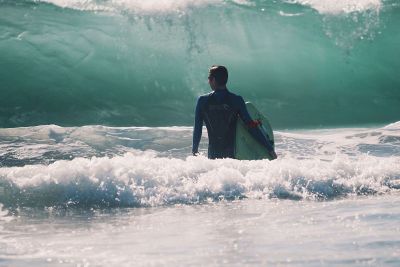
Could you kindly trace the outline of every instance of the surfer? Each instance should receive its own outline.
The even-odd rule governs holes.
[[[206,95],[200,96],[197,102],[195,114],[195,122],[194,127],[192,152],[194,156],[198,155],[198,149],[202,133],[203,121],[205,122],[209,138],[208,153],[208,158],[212,159],[221,158],[235,158],[234,152],[236,124],[239,116],[248,127],[249,131],[253,136],[257,140],[268,150],[273,159],[277,158],[276,154],[271,144],[258,128],[259,123],[256,121],[252,121],[246,108],[244,100],[241,96],[231,93],[226,86],[228,79],[228,72],[225,66],[213,65],[209,70],[208,81],[211,88],[212,92]]]

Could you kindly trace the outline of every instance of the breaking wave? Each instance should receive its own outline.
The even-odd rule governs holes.
[[[213,64],[225,64],[230,71],[229,88],[255,104],[261,111],[269,116],[274,127],[284,129],[349,126],[371,123],[387,123],[399,120],[399,62],[396,57],[398,53],[400,14],[398,0],[342,0],[338,1],[308,0],[279,1],[243,0],[72,0],[0,0],[0,78],[1,82],[0,115],[0,127],[13,127],[54,124],[65,126],[99,125],[120,126],[151,126],[192,125],[195,99],[209,90],[207,82],[207,68]]]

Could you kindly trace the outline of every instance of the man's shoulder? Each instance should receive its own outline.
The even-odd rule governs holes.
[[[230,97],[236,101],[240,101],[243,100],[243,97],[237,94],[233,93],[230,91],[228,91],[230,95]]]
[[[206,98],[213,94],[213,92],[209,92],[209,93],[204,94],[198,97],[201,98]]]
[[[211,91],[211,92],[204,94],[200,96],[199,96],[198,100],[199,102],[206,101],[208,98],[209,97],[215,93],[215,91]],[[243,99],[243,97],[237,94],[233,93],[230,91],[228,91],[228,93],[230,97],[231,98],[235,100],[239,101]]]
[[[212,95],[213,92],[209,92],[209,93],[202,95],[201,94],[198,98],[199,101],[203,101],[207,99],[210,95]]]

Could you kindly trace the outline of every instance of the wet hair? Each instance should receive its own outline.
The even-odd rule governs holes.
[[[227,84],[228,78],[228,72],[225,66],[217,65],[213,65],[209,70],[209,77],[214,77],[218,85],[222,86]]]

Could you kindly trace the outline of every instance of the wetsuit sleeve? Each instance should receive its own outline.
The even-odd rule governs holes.
[[[261,130],[257,127],[251,127],[252,123],[253,124],[250,116],[248,112],[244,101],[242,97],[238,96],[238,100],[239,114],[240,117],[247,126],[248,124],[248,130],[253,137],[257,140],[264,146],[266,147],[268,151],[274,151],[272,145],[268,139],[262,134]]]
[[[196,108],[195,111],[195,118],[193,134],[192,153],[198,153],[198,149],[202,134],[203,120],[201,109],[201,106],[202,98],[200,97],[197,102]]]

